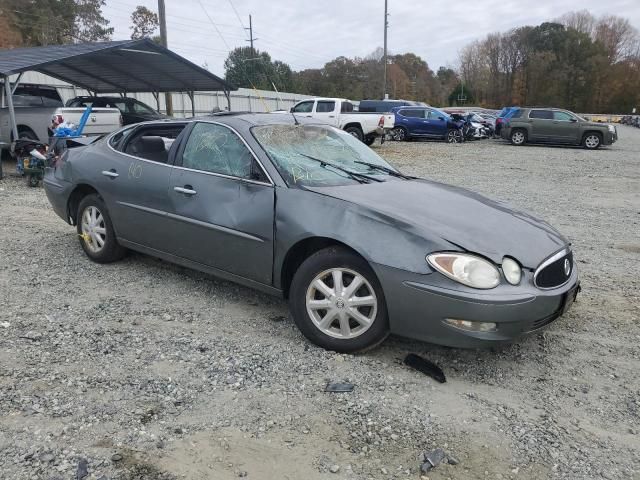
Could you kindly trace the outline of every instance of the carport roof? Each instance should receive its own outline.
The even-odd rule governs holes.
[[[232,85],[206,70],[148,39],[131,40],[21,48],[0,51],[0,76],[6,76],[27,71],[37,71],[96,93],[141,92],[162,92],[236,90]]]

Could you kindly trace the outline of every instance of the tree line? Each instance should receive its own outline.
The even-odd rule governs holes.
[[[413,53],[389,55],[387,67],[387,92],[391,98],[422,101],[438,106],[466,104],[498,109],[506,105],[545,105],[592,113],[631,113],[633,108],[640,108],[640,35],[627,19],[615,16],[595,17],[585,10],[566,14],[554,21],[534,26],[525,26],[502,33],[493,33],[464,47],[459,54],[458,68],[441,67],[434,73],[425,60]],[[271,60],[270,54],[243,47],[231,52],[225,63],[225,78],[239,87],[272,89],[274,84],[279,90],[319,96],[335,96],[356,99],[381,98],[383,93],[383,61],[381,48],[365,58],[338,57],[319,68],[294,71],[285,63]]]
[[[624,18],[613,16],[595,17],[587,11],[567,13],[553,22],[546,22],[534,27],[525,26],[502,33],[495,33],[468,45],[460,52],[459,73],[475,103],[492,107],[504,105],[549,105],[581,112],[600,113],[630,113],[634,107],[640,107],[640,38],[636,29]]]

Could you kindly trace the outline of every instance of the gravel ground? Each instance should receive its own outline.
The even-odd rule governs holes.
[[[406,172],[474,189],[546,218],[573,241],[584,290],[570,312],[545,331],[498,351],[455,350],[393,337],[371,353],[354,356],[326,352],[307,343],[293,324],[283,301],[136,253],[113,265],[95,265],[83,255],[73,230],[51,211],[42,188],[31,189],[13,175],[0,182],[0,478],[13,479],[224,479],[406,479],[420,478],[421,453],[442,447],[452,458],[423,476],[432,479],[640,479],[640,344],[639,313],[640,130],[619,126],[621,141],[594,153],[577,148],[513,147],[497,140],[451,145],[436,142],[388,143],[375,149]],[[448,381],[442,385],[401,364],[408,352],[418,353],[442,366]],[[324,394],[325,382],[346,380],[356,384],[353,393]]]

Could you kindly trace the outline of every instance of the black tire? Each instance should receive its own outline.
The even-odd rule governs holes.
[[[584,136],[582,140],[582,146],[587,149],[592,150],[598,149],[602,144],[602,135],[597,132],[587,132]]]
[[[313,343],[328,350],[349,353],[364,351],[375,347],[384,341],[389,334],[389,324],[385,298],[382,289],[374,272],[365,260],[343,247],[328,247],[313,254],[303,262],[296,272],[292,281],[289,298],[290,307],[294,321],[305,337]],[[359,313],[363,313],[358,309],[365,308],[365,316],[370,315],[372,319],[370,327],[352,338],[337,338],[322,331],[315,323],[307,309],[307,294],[317,276],[322,274],[328,270],[338,268],[357,273],[369,283],[360,287],[366,289],[371,288],[375,294],[376,300],[375,310],[371,307],[356,307]],[[344,300],[339,296],[335,301],[335,308],[343,308],[348,299]],[[340,323],[337,317],[331,324]],[[336,305],[342,300],[342,307]],[[344,287],[349,288],[350,283]]]
[[[369,135],[365,137],[363,142],[368,146],[372,146],[375,141],[376,137],[372,135]]]
[[[39,176],[34,174],[30,174],[27,179],[27,182],[28,186],[33,187],[37,187],[39,184],[40,180]]]
[[[345,129],[346,132],[352,135],[362,142],[364,141],[364,135],[361,128],[357,126],[350,126]]]
[[[92,260],[98,263],[109,263],[122,259],[126,253],[126,249],[119,245],[116,239],[112,223],[105,204],[101,197],[97,194],[89,194],[82,199],[79,204],[76,218],[77,228],[80,243],[86,255]],[[97,251],[91,248],[91,242],[83,233],[83,218],[84,212],[91,207],[97,208],[103,219],[105,233],[103,246]]]
[[[521,129],[515,129],[511,131],[510,137],[510,141],[512,145],[516,146],[520,146],[524,145],[527,141],[527,133],[525,130]]]
[[[462,132],[458,129],[449,129],[447,132],[446,139],[447,143],[462,143],[464,140]]]

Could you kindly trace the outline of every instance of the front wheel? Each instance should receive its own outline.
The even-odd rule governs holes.
[[[294,276],[290,291],[290,306],[295,323],[308,340],[325,349],[340,352],[357,352],[372,348],[380,344],[389,334],[388,316],[383,291],[372,269],[365,260],[344,248],[338,247],[330,247],[317,252],[304,261]]]
[[[590,133],[586,135],[585,136],[583,140],[583,146],[587,149],[594,150],[600,147],[602,142],[601,141],[601,136],[596,133]]]
[[[118,244],[116,238],[112,223],[105,204],[101,197],[96,194],[91,194],[84,197],[80,202],[77,213],[77,231],[80,238],[80,243],[87,256],[92,260],[98,263],[109,263],[120,259],[125,255],[126,251],[123,247]]]
[[[460,129],[450,129],[447,133],[447,138],[446,136],[447,143],[461,143],[463,140],[463,135]]]

